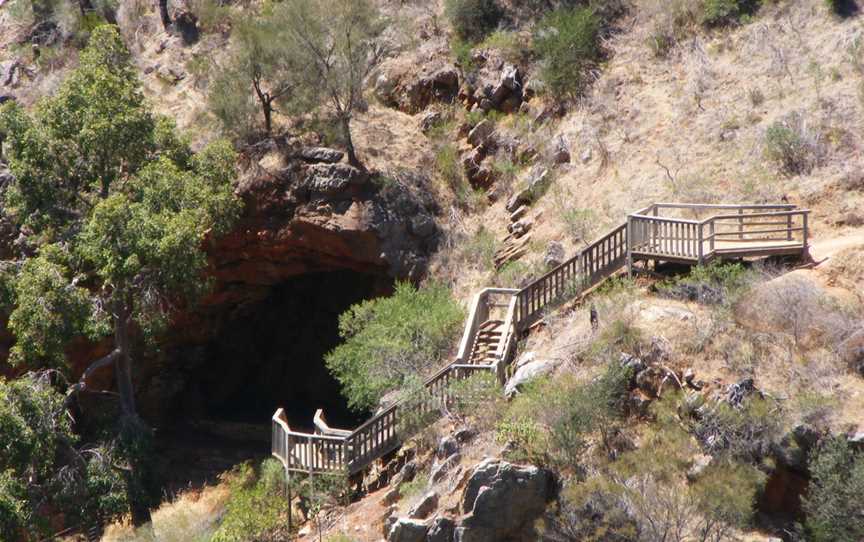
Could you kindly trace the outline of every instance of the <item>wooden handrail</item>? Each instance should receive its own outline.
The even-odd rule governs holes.
[[[357,472],[384,454],[395,449],[403,436],[397,431],[401,409],[411,409],[422,416],[434,414],[438,407],[452,399],[448,390],[451,382],[481,371],[496,371],[500,380],[511,354],[516,333],[531,324],[548,305],[568,295],[579,296],[626,265],[632,266],[632,255],[702,262],[713,255],[741,252],[740,248],[714,248],[720,237],[739,236],[738,242],[772,242],[772,239],[751,239],[744,236],[786,233],[786,241],[793,241],[793,233],[802,232],[804,253],[808,242],[808,209],[800,210],[789,204],[738,205],[657,203],[628,216],[628,220],[589,245],[572,257],[521,289],[485,288],[474,296],[456,357],[447,365],[425,380],[424,387],[431,394],[431,400],[402,399],[378,413],[352,431],[330,428],[319,408],[313,421],[319,435],[292,431],[282,408],[273,415],[273,455],[279,458],[288,470]],[[492,363],[468,364],[480,325],[487,320],[491,307],[505,307],[507,311]],[[652,215],[665,208],[738,210],[738,214],[718,214],[699,221]],[[756,230],[752,227],[783,226],[784,222],[746,222],[755,218],[784,218],[786,228]],[[717,232],[716,226],[737,226],[738,230],[730,232]],[[507,304],[491,300],[494,295],[510,295]],[[802,227],[794,226],[794,216],[802,216]],[[724,220],[736,220],[735,224],[725,224]],[[637,253],[634,248],[649,249]]]

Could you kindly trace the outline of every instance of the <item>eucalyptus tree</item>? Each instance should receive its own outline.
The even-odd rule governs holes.
[[[115,27],[106,25],[95,28],[78,66],[51,97],[40,102],[32,114],[13,102],[0,107],[0,130],[6,138],[4,146],[15,181],[6,188],[4,206],[9,218],[25,233],[30,254],[11,272],[6,289],[11,310],[9,327],[17,339],[10,355],[11,363],[32,368],[68,366],[63,347],[74,336],[111,337],[113,347],[109,354],[92,362],[72,391],[87,390],[87,378],[95,368],[113,364],[123,423],[139,425],[133,385],[133,336],[153,337],[177,306],[194,301],[207,288],[205,241],[227,230],[239,213],[240,205],[231,188],[235,170],[235,151],[224,141],[213,142],[195,155],[175,132],[172,121],[155,116],[149,109],[132,66],[129,53]]]
[[[301,58],[303,85],[307,91],[308,96],[331,108],[342,133],[349,161],[354,167],[364,168],[355,151],[350,125],[354,113],[364,105],[363,90],[366,79],[384,55],[384,49],[376,39],[383,28],[382,19],[371,0],[286,0],[275,6],[275,16],[280,26],[284,28]]]
[[[260,109],[266,134],[271,134],[273,127],[273,113],[279,110],[286,111],[296,100],[301,89],[301,73],[306,66],[303,58],[287,35],[287,31],[273,15],[272,10],[265,6],[263,13],[258,14],[244,13],[234,22],[231,49],[225,65],[221,67],[211,86],[208,98],[211,110],[221,122],[224,129],[242,138],[255,131],[254,117],[256,109]]]

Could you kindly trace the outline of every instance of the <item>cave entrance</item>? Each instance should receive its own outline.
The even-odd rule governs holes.
[[[392,281],[383,277],[346,270],[299,275],[271,288],[265,298],[238,308],[223,318],[217,334],[206,347],[205,358],[208,366],[196,380],[204,417],[223,421],[266,424],[279,406],[284,408],[292,427],[310,431],[315,410],[323,407],[329,423],[336,427],[352,428],[366,418],[366,413],[352,412],[341,394],[339,384],[326,368],[323,357],[339,343],[338,317],[353,304],[391,293]]]

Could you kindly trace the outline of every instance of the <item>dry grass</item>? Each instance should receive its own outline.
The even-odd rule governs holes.
[[[108,527],[102,540],[106,542],[200,542],[208,540],[215,530],[229,496],[229,492],[226,482],[214,487],[207,487],[202,490],[193,490],[182,494],[175,500],[164,504],[152,514],[152,525],[136,529],[127,524],[115,524]]]

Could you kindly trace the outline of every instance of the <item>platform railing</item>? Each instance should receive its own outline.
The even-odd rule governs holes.
[[[451,384],[481,372],[493,371],[502,382],[519,333],[537,321],[551,305],[583,294],[626,266],[632,270],[634,258],[651,258],[701,263],[722,255],[754,255],[801,251],[806,254],[809,238],[808,211],[789,204],[752,205],[655,203],[628,216],[626,221],[566,261],[521,289],[486,288],[474,297],[456,356],[453,361],[425,381],[423,393],[398,402],[378,413],[353,431],[329,428],[320,411],[315,415],[315,434],[292,431],[282,408],[272,418],[272,454],[282,462],[287,471],[357,473],[377,459],[396,449],[407,436],[404,420],[426,415],[437,416],[452,403]],[[481,325],[495,313],[506,309],[501,338],[495,352],[495,361],[490,364],[469,364],[471,351]],[[685,218],[660,216],[663,210],[676,210],[708,217]]]

